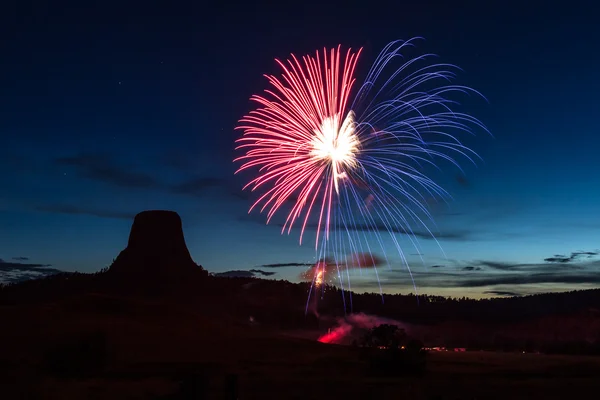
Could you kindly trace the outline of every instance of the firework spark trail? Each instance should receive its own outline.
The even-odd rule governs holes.
[[[237,147],[246,153],[235,160],[244,162],[238,170],[258,169],[259,173],[243,188],[262,189],[262,193],[249,210],[259,207],[267,212],[267,224],[279,210],[291,204],[281,231],[289,234],[296,221],[300,220],[300,244],[307,228],[315,226],[315,248],[317,259],[324,260],[333,253],[333,263],[321,265],[321,277],[316,272],[312,279],[311,294],[317,280],[328,275],[334,263],[340,288],[351,290],[349,266],[340,261],[345,253],[371,253],[378,247],[385,256],[387,267],[391,268],[381,233],[387,232],[411,278],[416,293],[416,285],[396,233],[404,235],[418,251],[420,247],[411,227],[419,226],[436,239],[427,224],[435,225],[427,206],[427,197],[448,201],[451,196],[423,171],[426,166],[438,167],[436,160],[444,160],[461,169],[454,156],[463,157],[472,162],[479,156],[463,145],[453,133],[472,133],[474,128],[488,130],[475,117],[452,110],[458,104],[450,98],[451,94],[479,93],[467,87],[453,84],[458,68],[450,64],[430,63],[431,53],[406,59],[403,52],[412,48],[415,40],[395,41],[387,45],[375,60],[364,82],[352,97],[356,66],[362,50],[342,52],[339,47],[299,59],[293,55],[287,62],[276,61],[283,70],[281,78],[265,74],[272,88],[263,95],[250,98],[261,106],[240,120],[238,128],[244,131]],[[379,274],[375,266],[374,270],[379,283]]]

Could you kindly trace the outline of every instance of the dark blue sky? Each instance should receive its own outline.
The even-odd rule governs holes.
[[[447,169],[438,182],[455,198],[448,206],[434,208],[438,236],[447,258],[432,240],[421,239],[424,264],[415,256],[410,259],[419,291],[454,296],[487,296],[502,292],[522,293],[596,287],[600,281],[600,215],[599,106],[600,36],[594,3],[571,1],[552,6],[545,2],[462,2],[346,2],[328,5],[307,2],[235,5],[203,2],[14,2],[2,11],[0,30],[0,150],[0,272],[26,270],[37,263],[64,270],[95,271],[109,264],[126,244],[133,215],[144,209],[172,209],[182,215],[187,243],[194,260],[212,272],[258,269],[275,273],[273,277],[295,280],[304,267],[266,268],[265,264],[301,264],[315,261],[312,245],[298,246],[298,233],[281,237],[277,227],[264,226],[261,218],[247,218],[248,198],[241,193],[242,180],[233,177],[235,122],[252,108],[247,98],[267,87],[262,73],[278,73],[274,58],[311,52],[324,46],[366,47],[361,60],[364,69],[388,41],[423,36],[419,51],[439,54],[442,61],[456,64],[464,70],[459,81],[480,90],[490,102],[474,101],[467,109],[486,124],[495,137],[482,133],[468,143],[485,160],[476,167],[465,164],[466,178],[459,178],[457,169]],[[406,272],[400,267],[382,273],[383,290],[407,292],[412,286]],[[374,276],[361,277],[356,288],[374,289]]]

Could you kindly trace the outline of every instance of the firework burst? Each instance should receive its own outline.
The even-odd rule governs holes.
[[[307,228],[315,228],[315,247],[318,259],[332,256],[339,286],[350,288],[349,262],[342,261],[345,254],[373,254],[374,245],[386,254],[382,232],[388,233],[404,264],[408,266],[397,236],[406,235],[418,250],[418,244],[413,233],[414,225],[431,233],[426,225],[433,222],[427,208],[427,198],[446,199],[449,195],[426,174],[427,165],[436,166],[436,160],[446,160],[458,166],[454,156],[462,156],[472,161],[475,154],[461,143],[457,133],[472,132],[474,128],[486,129],[476,118],[454,110],[457,103],[451,98],[453,94],[478,93],[467,87],[452,84],[457,68],[452,65],[429,63],[430,54],[405,59],[404,52],[414,46],[413,41],[395,41],[385,47],[374,62],[363,83],[354,90],[356,66],[362,50],[342,52],[341,47],[298,58],[293,55],[285,62],[277,61],[282,70],[281,77],[265,75],[271,86],[263,95],[250,98],[260,106],[240,120],[238,128],[245,132],[238,142],[238,148],[245,153],[234,161],[243,162],[238,172],[248,169],[258,170],[258,175],[244,187],[261,193],[251,207],[250,211],[258,207],[267,214],[267,224],[279,210],[287,210],[281,233],[290,232],[295,223],[300,225],[300,244]],[[319,286],[324,276],[317,273],[312,280]]]
[[[315,206],[320,207],[315,246],[317,248],[321,229],[329,236],[334,192],[339,193],[339,180],[347,176],[345,171],[358,166],[356,156],[359,150],[359,139],[355,130],[354,114],[346,110],[352,86],[355,80],[353,76],[359,53],[348,52],[342,62],[339,46],[337,50],[323,51],[323,58],[318,52],[314,58],[305,55],[301,63],[294,55],[286,64],[277,60],[284,72],[281,80],[271,75],[265,75],[276,91],[266,90],[270,98],[255,95],[251,99],[263,106],[242,119],[238,128],[245,131],[238,148],[246,150],[246,155],[240,158],[246,161],[238,171],[258,166],[261,173],[244,187],[252,186],[254,191],[262,186],[269,186],[268,190],[253,204],[250,211],[262,202],[261,212],[268,208],[267,224],[276,212],[294,193],[299,192],[297,199],[283,226],[283,231],[290,231],[296,219],[303,217],[300,244],[310,215]],[[321,196],[321,202],[316,201]]]

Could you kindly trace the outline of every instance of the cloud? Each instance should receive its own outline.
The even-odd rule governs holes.
[[[515,263],[496,261],[491,261],[481,260],[468,263],[473,266],[479,266],[494,270],[505,271],[529,271],[536,272],[542,270],[552,272],[559,271],[561,268],[567,271],[583,268],[591,259],[600,254],[600,251],[576,251],[567,256],[559,254],[543,259],[544,263]]]
[[[577,251],[566,257],[572,261],[565,262],[515,263],[503,261],[476,260],[472,261],[452,261],[452,265],[442,269],[422,268],[417,267],[411,268],[416,286],[434,292],[437,288],[442,289],[458,288],[469,289],[470,293],[479,288],[484,295],[517,295],[560,290],[572,290],[580,285],[586,288],[600,285],[600,259],[593,259],[600,253],[597,251]],[[409,290],[412,283],[409,276],[403,268],[392,268],[391,271],[383,270],[378,273],[383,286],[397,289],[401,288]],[[352,287],[357,288],[361,287],[368,290],[373,287],[378,287],[379,283],[370,278],[367,282],[354,283]]]
[[[374,254],[370,253],[354,253],[349,256],[346,261],[348,267],[353,268],[371,268],[379,266],[384,264],[385,260]]]
[[[22,282],[28,280],[37,279],[63,272],[53,268],[49,264],[22,263],[6,262],[0,259],[0,283],[6,284]]]
[[[276,274],[276,272],[270,271],[265,271],[257,269],[251,269],[250,272],[251,272],[258,275],[267,276],[271,276],[275,274]]]
[[[463,216],[467,214],[463,212],[453,211],[441,211],[437,213],[446,217],[454,217]]]
[[[79,176],[119,187],[134,188],[157,188],[162,187],[161,183],[154,177],[148,174],[133,171],[125,167],[119,165],[110,157],[98,154],[83,154],[75,156],[59,158],[55,160],[55,165],[74,168]]]
[[[470,262],[470,265],[498,271],[528,272],[534,272],[542,270],[546,270],[551,272],[564,271],[570,271],[582,268],[582,266],[578,263],[555,263],[551,262],[537,263],[517,263],[503,262],[479,260],[477,261]]]
[[[7,262],[1,259],[0,260],[0,268],[7,268],[18,267],[23,269],[32,268],[40,268],[53,266],[50,264],[46,264],[24,263],[19,263]]]
[[[388,233],[388,232],[405,235],[409,235],[419,239],[432,240],[436,239],[441,240],[464,241],[477,239],[473,232],[463,230],[459,230],[440,232],[431,232],[405,229],[400,226],[393,226],[389,227],[383,224],[354,224],[348,227],[347,231],[356,232],[371,232],[375,231]],[[257,223],[261,225],[266,225],[266,217],[256,214],[242,216],[238,218],[239,221]],[[318,226],[316,223],[306,223],[305,230],[316,230]],[[271,223],[270,226],[275,226],[279,228],[283,228],[284,224],[280,223]],[[330,230],[347,230],[344,227],[334,226]]]
[[[299,263],[293,262],[291,263],[285,263],[265,264],[262,265],[258,267],[261,268],[276,268],[295,267],[309,267],[314,265],[314,263]]]
[[[247,190],[246,191],[233,189],[230,193],[231,195],[239,200],[241,200],[245,202],[249,202],[252,198],[251,194],[252,193]],[[248,219],[243,219],[246,220]]]
[[[81,207],[70,205],[51,204],[47,205],[36,206],[34,209],[37,211],[60,214],[79,215],[87,215],[104,218],[128,219],[129,220],[135,217],[134,213],[115,211],[94,209]]]
[[[453,240],[457,241],[468,240],[472,240],[472,234],[465,230],[460,230],[440,232],[434,232],[430,233],[425,231],[412,230],[404,229],[403,227],[395,226],[390,227],[383,224],[376,224],[372,225],[366,224],[358,224],[348,227],[348,231],[367,232],[371,232],[375,231],[384,232],[392,232],[390,233],[409,235],[421,239]],[[316,225],[311,225],[311,229],[316,229]],[[345,230],[345,228],[338,227],[337,230]]]
[[[482,260],[471,262],[472,264],[479,265],[483,267],[487,267],[487,268],[496,270],[505,271],[513,270],[534,265],[534,266],[538,264],[524,264],[504,262],[490,261]]]
[[[458,184],[464,187],[470,187],[470,183],[468,179],[463,175],[461,174],[457,175],[456,176],[456,180]]]
[[[596,251],[578,251],[572,252],[569,256],[557,255],[544,259],[544,263],[514,263],[494,261],[476,261],[468,262],[460,270],[465,271],[486,271],[473,278],[457,280],[455,284],[461,287],[476,287],[506,285],[541,284],[593,284],[600,283],[600,260],[589,260],[600,253]]]
[[[320,260],[314,264],[311,264],[309,268],[299,274],[299,279],[305,281],[311,281],[321,274],[322,281],[331,284],[336,284],[340,279],[339,275],[340,273],[349,269],[358,269],[375,268],[385,263],[384,260],[375,254],[365,253],[354,253],[356,254],[349,255],[345,262],[336,262],[335,260],[327,258]]]
[[[428,288],[426,290],[435,292],[436,288],[445,289],[454,288],[475,289],[480,288],[482,295],[507,296],[516,296],[550,290],[571,290],[578,285],[600,285],[600,259],[595,259],[600,253],[596,251],[576,251],[563,258],[569,258],[569,262],[554,262],[544,261],[537,263],[519,263],[496,260],[473,260],[467,261],[445,260],[451,264],[437,264],[426,267],[414,266],[411,270],[417,287]],[[316,263],[293,262],[266,264],[256,268],[268,269],[273,268],[305,268],[299,275],[298,279],[311,282],[324,267],[323,281],[335,285],[338,279],[336,265],[331,259]],[[394,289],[403,288],[411,291],[412,284],[410,276],[405,269],[392,266],[391,270],[383,269],[378,272],[382,286]],[[380,286],[374,275],[365,274],[352,284],[354,289],[359,290]],[[347,260],[351,268],[369,265],[363,262],[371,256],[362,254],[354,255],[359,261],[353,264],[351,255]],[[374,254],[375,265],[382,262]],[[343,262],[341,267],[345,269]]]
[[[58,158],[54,160],[54,164],[59,166],[73,168],[78,176],[95,181],[118,187],[130,188],[159,190],[178,195],[197,196],[204,194],[206,189],[225,185],[225,180],[211,177],[196,177],[191,179],[174,185],[163,183],[154,176],[140,171],[135,171],[120,164],[113,158],[107,155],[90,153],[92,154],[82,154],[74,156]]]
[[[111,185],[116,187],[159,190],[178,195],[188,195],[196,196],[204,194],[206,189],[223,185],[224,181],[221,179],[210,177],[195,177],[189,180],[173,185],[164,183],[159,180],[153,175],[131,169],[118,163],[114,158],[106,155],[93,153],[59,158],[54,160],[54,164],[58,166],[73,168],[78,176],[91,180]]]
[[[29,259],[28,257],[24,257],[20,256],[22,257],[13,257],[12,259],[16,261],[28,261]],[[3,261],[1,260],[0,260],[1,263]]]
[[[496,296],[507,297],[518,297],[523,295],[524,294],[515,291],[495,290],[491,290],[489,291],[485,291],[482,293],[487,294],[488,294]]]
[[[575,252],[571,252],[569,256],[558,254],[551,257],[545,258],[544,261],[551,263],[569,263],[578,260],[582,258],[592,258],[600,253],[597,251],[579,251]]]
[[[239,270],[230,270],[232,271],[227,271],[218,273],[214,273],[213,275],[219,277],[227,277],[244,278],[248,278],[255,277],[254,273],[249,271]]]
[[[179,170],[188,171],[195,167],[194,160],[190,158],[188,154],[180,152],[170,152],[160,157],[158,161],[163,165],[167,167]]]
[[[482,278],[463,280],[456,286],[465,287],[478,287],[504,285],[542,284],[550,283],[559,284],[600,284],[600,273],[596,272],[589,272],[573,274],[547,273],[543,272],[534,274],[514,274],[502,276],[490,276]]]
[[[572,258],[561,255],[555,255],[555,256],[547,258],[544,259],[544,261],[548,262],[565,263],[570,262]]]
[[[234,270],[217,273],[212,274],[215,276],[222,277],[250,278],[253,278],[259,276],[270,276],[275,274],[275,272],[271,272],[254,269],[248,270],[250,271],[244,270]]]

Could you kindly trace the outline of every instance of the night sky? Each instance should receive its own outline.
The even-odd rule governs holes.
[[[278,226],[265,226],[262,215],[246,215],[251,200],[240,190],[245,177],[234,177],[234,141],[241,133],[234,130],[237,120],[253,108],[248,97],[267,88],[263,73],[279,73],[274,58],[309,53],[327,46],[366,47],[360,63],[368,65],[388,41],[423,36],[419,52],[431,52],[464,69],[459,81],[482,92],[490,102],[472,100],[467,110],[484,122],[494,136],[481,132],[467,143],[484,159],[476,166],[464,163],[464,176],[455,168],[447,168],[437,181],[453,195],[451,203],[432,208],[437,225],[435,231],[446,256],[432,239],[420,238],[422,262],[414,250],[406,248],[420,293],[479,297],[591,288],[600,286],[600,160],[600,108],[595,96],[600,92],[600,32],[592,3],[570,1],[553,8],[546,2],[498,2],[498,8],[483,1],[465,3],[457,2],[393,1],[388,5],[374,1],[321,4],[305,2],[235,5],[197,1],[117,2],[14,2],[1,12],[0,43],[0,278],[6,282],[53,269],[92,272],[105,267],[125,247],[134,214],[145,209],[170,209],[182,216],[187,244],[195,261],[214,273],[235,271],[293,281],[316,257],[311,242],[298,246],[298,230],[282,237]],[[409,293],[413,285],[400,263],[381,273],[383,291]],[[356,280],[355,290],[378,291],[373,273]]]

